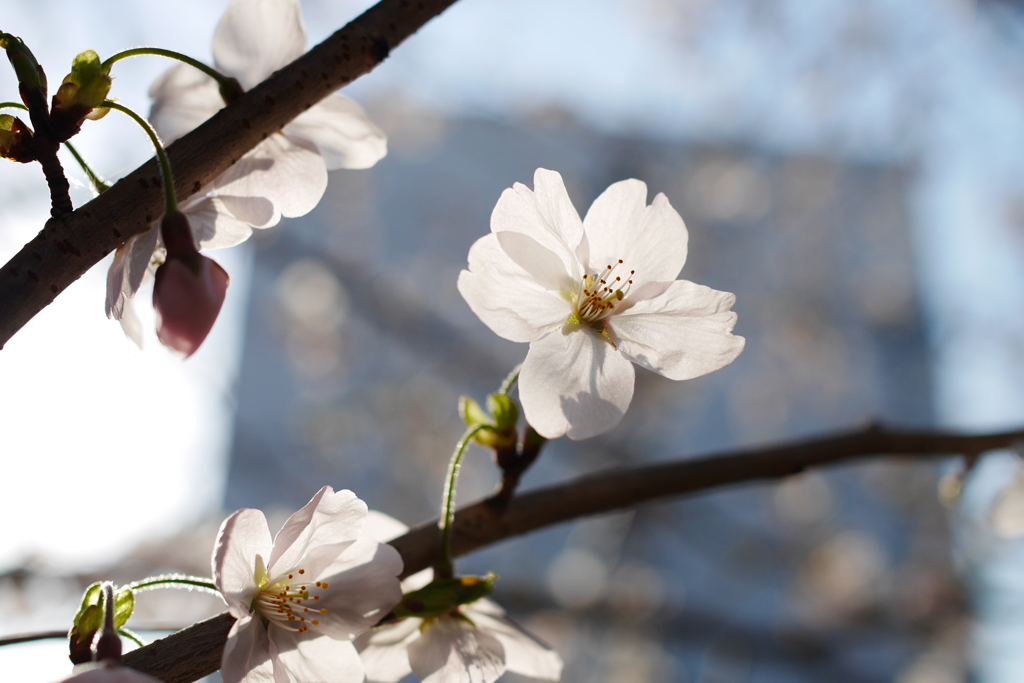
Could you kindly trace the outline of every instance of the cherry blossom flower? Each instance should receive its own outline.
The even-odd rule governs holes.
[[[572,204],[559,173],[538,168],[532,191],[521,183],[503,192],[491,216],[491,234],[479,239],[469,250],[468,267],[458,278],[458,289],[477,316],[501,338],[531,343],[519,379],[519,393],[526,418],[538,433],[552,439],[566,434],[572,439],[588,438],[608,431],[620,421],[633,396],[634,363],[674,380],[692,379],[721,368],[735,359],[744,347],[744,339],[731,334],[737,315],[730,311],[735,295],[676,278],[686,261],[688,233],[683,221],[662,193],[648,206],[646,184],[633,178],[610,185],[594,202],[582,222]]]
[[[493,683],[507,671],[542,680],[559,680],[563,664],[559,655],[539,639],[506,617],[503,609],[491,600],[484,598],[459,607],[456,611],[436,619],[428,620],[413,617],[368,631],[357,638],[355,644],[364,663],[367,683],[394,683],[412,672],[424,683]],[[390,540],[408,529],[400,522],[380,513],[371,512],[365,535],[380,540]],[[402,582],[403,591],[408,592],[427,586],[434,576],[431,569],[416,574]]]
[[[108,660],[103,662],[83,664],[75,667],[74,673],[68,677],[63,679],[58,683],[161,683],[157,679],[129,668],[118,665]]]
[[[228,170],[180,206],[192,225],[196,242],[202,250],[234,246],[248,239],[253,229],[276,226],[281,218],[304,215],[317,205],[327,186],[327,171],[341,168],[360,169],[371,167],[387,153],[386,137],[359,105],[337,94],[325,98],[246,154]],[[251,88],[305,52],[306,36],[298,0],[231,0],[215,30],[212,47],[216,66],[221,73],[235,77],[244,88]],[[216,81],[190,66],[181,63],[165,72],[152,86],[149,93],[154,99],[150,120],[166,145],[198,126],[225,105]],[[117,252],[108,274],[106,308],[107,316],[121,321],[126,335],[141,346],[141,330],[128,302],[142,284],[148,270],[151,274],[163,259],[157,230],[151,229],[130,238]]]
[[[277,683],[323,681],[359,683],[364,678],[363,665],[350,640],[379,621],[402,597],[397,576],[402,570],[402,560],[395,549],[360,536],[368,509],[351,491],[335,491],[324,486],[305,507],[291,516],[272,542],[264,513],[251,509],[238,510],[222,523],[212,558],[214,580],[237,621],[230,630],[220,669],[225,683]]]

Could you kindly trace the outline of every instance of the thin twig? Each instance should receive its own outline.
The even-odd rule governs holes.
[[[288,66],[281,69],[168,148],[179,198],[188,198],[217,177],[251,149],[319,101],[378,66],[394,48],[456,0],[383,0]],[[151,160],[61,221],[49,220],[41,233],[0,269],[0,347],[72,282],[130,237],[142,231],[163,212],[163,197],[156,160]]]
[[[704,492],[731,485],[786,477],[813,467],[828,466],[865,458],[909,457],[926,459],[963,454],[971,454],[1008,447],[1024,439],[1024,430],[975,435],[936,431],[903,431],[871,426],[864,429],[769,447],[734,451],[697,459],[681,460],[634,468],[611,470],[586,476],[574,481],[522,494],[510,501],[503,515],[498,514],[488,498],[466,506],[456,513],[452,537],[452,557],[460,556],[505,539],[568,520],[628,507],[658,498]],[[171,683],[191,683],[219,668],[223,645],[233,620],[226,612],[125,655],[124,664]],[[404,578],[437,562],[440,537],[437,520],[426,522],[391,542],[405,560]]]

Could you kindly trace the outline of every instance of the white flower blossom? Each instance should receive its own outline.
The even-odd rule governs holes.
[[[89,663],[76,666],[72,675],[63,679],[58,683],[161,683],[159,680],[147,675],[108,661],[96,663]]]
[[[238,510],[222,523],[212,558],[214,580],[236,621],[229,634],[222,661],[222,676],[225,683],[307,683],[313,681],[357,683],[363,680],[363,666],[351,640],[378,622],[402,597],[397,576],[402,570],[402,560],[394,548],[360,537],[368,509],[351,491],[335,492],[324,486],[305,507],[292,515],[272,542],[264,513],[251,509]]]
[[[559,680],[563,665],[560,656],[546,644],[506,617],[503,609],[491,600],[484,598],[458,608],[458,613],[431,620],[410,618],[363,633],[355,641],[366,670],[367,683],[394,683],[411,673],[425,683],[492,683],[508,671],[536,679]],[[371,511],[364,536],[384,541],[396,537],[408,529],[403,524],[385,515]],[[432,569],[415,574],[402,582],[403,592],[409,592],[424,587],[433,579]]]
[[[594,202],[582,222],[569,198],[559,173],[538,168],[533,191],[520,183],[503,192],[491,216],[491,234],[479,239],[469,250],[468,269],[461,272],[457,287],[475,314],[500,337],[531,344],[519,377],[519,394],[527,421],[544,437],[588,438],[608,431],[620,421],[633,396],[634,363],[672,379],[684,380],[710,373],[732,362],[744,348],[744,338],[730,334],[737,317],[731,310],[735,295],[677,279],[686,259],[688,234],[683,221],[662,193],[646,206],[647,187],[635,178],[610,185]]]
[[[303,216],[315,207],[327,187],[327,171],[340,168],[359,169],[371,167],[386,154],[386,137],[359,105],[338,94],[327,97],[255,147],[219,177],[180,206],[189,219],[198,247],[205,249],[230,247],[247,240],[254,228],[272,227],[283,217]],[[232,0],[214,31],[213,52],[217,70],[235,78],[248,90],[305,52],[306,36],[298,0]],[[181,64],[168,69],[149,89],[154,100],[150,119],[166,145],[193,129],[224,106],[216,81],[190,66]],[[156,225],[149,230],[130,238],[117,253],[108,275],[106,308],[107,316],[121,321],[126,334],[141,346],[141,330],[127,302],[135,295],[151,262],[162,260]]]

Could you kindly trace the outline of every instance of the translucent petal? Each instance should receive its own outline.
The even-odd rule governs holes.
[[[519,378],[519,393],[526,419],[536,431],[547,438],[555,438],[566,435],[575,440],[585,439],[608,431],[618,424],[628,407],[633,393],[634,371],[630,362],[606,339],[588,327],[568,325],[531,344]]]
[[[321,591],[318,606],[328,611],[319,617],[319,631],[337,639],[350,639],[375,625],[401,600],[402,592],[397,578],[403,567],[401,556],[391,546],[366,539],[360,539],[347,547],[334,563],[322,571],[321,577],[329,583],[328,589]]]
[[[412,672],[407,651],[408,645],[420,637],[420,627],[422,620],[414,618],[409,618],[392,625],[382,627],[365,632],[356,638],[354,643],[364,664],[368,683],[395,683]]]
[[[215,197],[208,197],[186,208],[183,212],[188,218],[195,240],[201,249],[214,249],[234,246],[246,240],[253,233],[250,225],[234,216],[220,199]]]
[[[744,338],[730,334],[738,316],[729,310],[735,301],[734,294],[719,291],[687,281],[673,281],[662,295],[639,302],[622,313],[608,319],[608,328],[621,353],[634,362],[671,379],[682,380],[697,377],[717,370],[732,362],[744,348]]]
[[[231,0],[215,30],[213,40],[213,54],[218,70],[237,78],[245,89],[250,89],[279,69],[305,52],[306,36],[298,0]]]
[[[248,615],[239,618],[231,628],[226,642],[222,659],[221,674],[224,683],[274,683],[274,679],[270,645],[267,632],[258,619]]]
[[[439,619],[422,631],[420,638],[409,644],[408,655],[412,671],[424,683],[494,683],[505,671],[503,646],[495,637],[463,621],[447,617]]]
[[[485,630],[496,637],[503,647],[505,654],[505,663],[508,670],[528,677],[546,680],[556,680],[560,678],[563,665],[561,657],[548,645],[506,617],[494,615],[476,608],[479,603],[474,603],[465,608],[466,613],[480,629]]]
[[[684,222],[662,193],[657,195],[650,206],[646,206],[647,186],[639,180],[631,179],[613,184],[596,199],[584,219],[590,254],[588,265],[590,272],[596,272],[619,259],[623,259],[622,269],[637,271],[632,277],[635,289],[647,282],[676,280],[686,260],[688,235]]]
[[[369,117],[360,105],[340,95],[331,95],[312,107],[285,126],[284,131],[287,135],[301,137],[314,143],[322,155],[328,170],[343,168],[354,169],[368,169],[387,154],[387,139],[385,134]]]
[[[278,628],[270,627],[271,650],[274,654],[274,683],[328,683],[360,683],[364,678],[363,664],[355,648],[351,643],[313,636],[311,632],[299,634]]]
[[[212,569],[214,582],[237,619],[250,613],[249,608],[258,588],[255,572],[257,563],[256,556],[267,557],[271,550],[272,542],[265,517],[261,511],[253,509],[242,509],[232,514],[222,523],[215,544],[212,559]]]
[[[367,509],[365,504],[350,491],[344,490],[336,493],[329,487],[323,487],[309,503],[290,517],[275,538],[268,564],[269,575],[275,578],[294,569],[303,568],[313,581],[338,557],[345,548],[359,537]]]
[[[240,197],[263,197],[270,201],[283,216],[294,217],[306,214],[315,207],[323,195],[327,185],[327,172],[322,158],[313,143],[299,138],[292,138],[282,134],[273,134],[244,156],[215,181],[213,186],[218,195],[230,195]]]
[[[153,101],[149,115],[149,119],[159,135],[163,143],[167,145],[204,122],[225,105],[219,93],[218,86],[214,80],[195,68],[185,64],[179,64],[165,71],[150,87],[149,94]]]

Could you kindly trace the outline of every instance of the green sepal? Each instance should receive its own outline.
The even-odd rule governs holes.
[[[423,588],[404,595],[401,602],[392,610],[393,616],[398,619],[413,617],[428,619],[435,619],[448,614],[460,606],[474,602],[490,594],[498,576],[492,572],[485,577],[467,576],[435,580]]]
[[[465,396],[460,396],[458,406],[460,416],[469,427],[474,427],[480,425],[493,427],[494,423],[490,416],[482,409],[476,401],[469,397]]]

